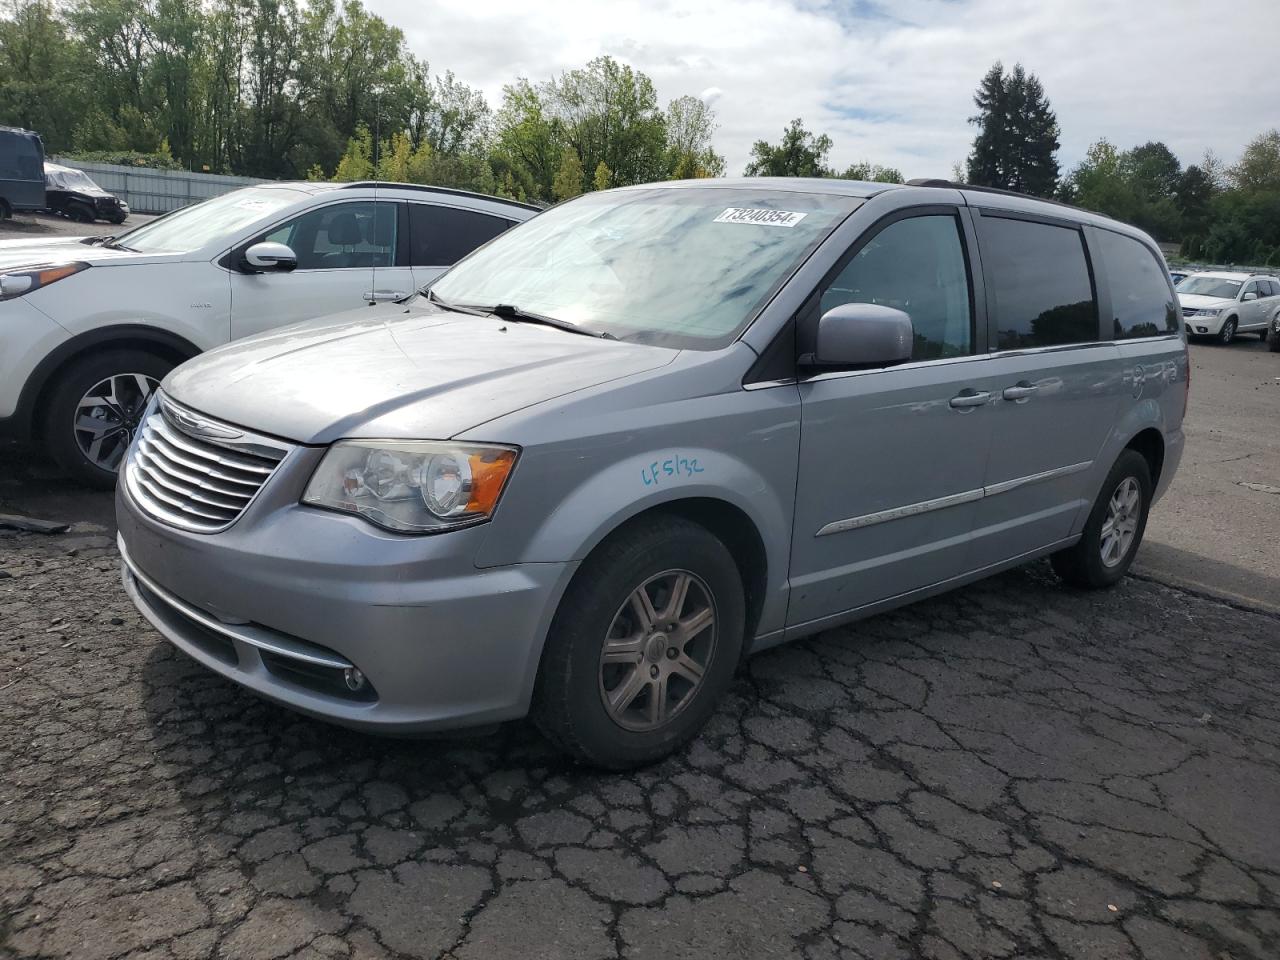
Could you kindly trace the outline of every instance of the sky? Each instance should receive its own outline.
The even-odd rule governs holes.
[[[1082,159],[1089,145],[1103,136],[1121,148],[1162,139],[1185,163],[1197,162],[1207,147],[1232,163],[1249,140],[1280,122],[1280,9],[1275,0],[901,0],[721,0],[588,2],[564,0],[482,0],[476,3],[366,0],[367,7],[404,31],[410,48],[437,72],[449,69],[498,107],[503,85],[521,76],[540,81],[607,53],[650,76],[662,104],[687,93],[712,102],[720,125],[712,141],[733,175],[741,173],[755,139],[777,141],[789,120],[802,116],[808,129],[832,136],[831,165],[840,168],[864,159],[898,168],[908,177],[949,177],[972,145],[972,92],[992,62],[1021,63],[1041,79],[1061,127],[1059,161],[1065,173]]]

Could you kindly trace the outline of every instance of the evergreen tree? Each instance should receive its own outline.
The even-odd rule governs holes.
[[[577,153],[572,147],[566,146],[563,151],[560,165],[553,182],[553,193],[556,200],[565,200],[579,195],[583,192],[584,172],[582,164]]]
[[[1056,188],[1059,170],[1056,155],[1059,146],[1057,121],[1040,81],[1018,64],[1006,75],[1002,63],[996,62],[982,79],[973,99],[980,112],[969,120],[978,127],[973,150],[968,160],[968,180],[973,184],[1014,190],[1040,196],[1052,196]]]
[[[600,161],[595,170],[593,180],[593,189],[598,191],[608,189],[610,185],[611,172],[604,160]]]

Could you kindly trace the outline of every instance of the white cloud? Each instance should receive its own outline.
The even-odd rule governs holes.
[[[1079,160],[1090,143],[1104,135],[1122,148],[1159,138],[1189,163],[1209,147],[1230,161],[1248,140],[1277,122],[1280,85],[1274,39],[1274,0],[1130,2],[1103,0],[901,0],[885,4],[815,0],[699,0],[689,3],[622,1],[605,3],[499,0],[476,4],[365,0],[372,10],[405,30],[411,48],[437,71],[450,69],[498,105],[503,85],[522,75],[538,81],[607,53],[650,75],[663,102],[688,93],[714,103],[721,126],[714,140],[733,174],[742,170],[754,139],[775,140],[794,116],[835,140],[831,161],[838,167],[863,158],[899,167],[908,176],[950,176],[952,164],[964,158],[973,139],[971,93],[992,61],[1021,62],[1043,81],[1062,128],[1060,160],[1065,170]]]

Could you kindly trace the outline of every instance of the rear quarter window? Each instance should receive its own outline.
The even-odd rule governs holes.
[[[419,203],[410,203],[411,263],[416,266],[450,266],[477,248],[516,224],[514,221],[469,210]]]
[[[1098,341],[1099,337],[1098,311],[1082,233],[1076,228],[990,215],[978,217],[980,242],[990,298],[994,301],[997,350],[1012,350]]]
[[[1162,267],[1151,250],[1138,240],[1106,230],[1098,230],[1096,234],[1100,256],[1105,264],[1113,315],[1113,335],[1117,340],[1154,336],[1177,332],[1176,306]]]

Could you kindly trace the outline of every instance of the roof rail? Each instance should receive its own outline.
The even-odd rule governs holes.
[[[492,201],[535,211],[540,211],[545,208],[536,205],[515,200],[461,189],[429,185],[367,180],[344,183],[338,189],[372,188],[410,190],[448,195],[468,197]]]
[[[907,186],[945,188],[1028,199],[1058,206],[1107,219],[1115,219],[1103,214],[1057,200],[1037,196],[1007,189],[961,183],[935,178],[916,178],[905,182]]]

